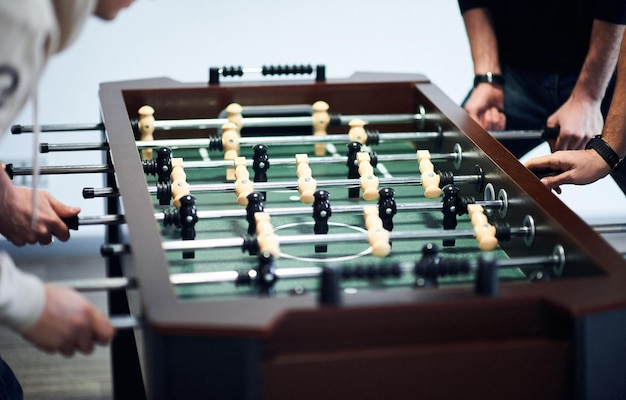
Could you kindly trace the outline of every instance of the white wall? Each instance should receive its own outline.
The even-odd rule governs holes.
[[[207,82],[208,67],[227,65],[260,66],[264,64],[326,64],[329,77],[345,77],[356,71],[407,72],[423,72],[452,98],[460,101],[471,84],[472,70],[466,37],[456,0],[396,0],[391,7],[387,2],[368,0],[346,4],[337,1],[319,0],[315,2],[296,0],[274,0],[267,2],[223,2],[183,0],[138,0],[110,23],[91,18],[80,38],[74,45],[51,61],[40,88],[41,123],[97,121],[98,115],[97,91],[99,82],[162,76],[168,76],[181,81]],[[25,114],[20,119],[30,121],[30,114]]]

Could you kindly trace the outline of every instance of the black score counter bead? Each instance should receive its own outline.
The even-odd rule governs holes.
[[[180,216],[179,212],[177,208],[169,208],[163,210],[163,218],[162,225],[165,227],[173,226],[174,227],[180,227]]]
[[[376,265],[372,264],[366,265],[344,266],[341,269],[341,279],[347,280],[351,279],[366,280],[372,280],[390,278],[397,278],[401,277],[403,273],[402,268],[397,262],[393,264],[388,264]]]
[[[459,199],[457,206],[457,215],[463,215],[468,213],[468,205],[473,204],[477,203],[476,202],[475,198],[471,196],[460,196]]]
[[[156,175],[159,183],[169,182],[171,178],[172,164],[172,150],[167,147],[162,147],[156,150],[157,159],[142,161],[143,171],[147,174]]]
[[[367,138],[366,144],[374,146],[379,144],[380,142],[380,135],[378,130],[366,130]]]
[[[171,192],[171,182],[157,182],[156,187],[156,196],[159,201],[159,205],[169,205],[170,203],[172,190]]]
[[[504,242],[510,241],[511,239],[511,228],[509,224],[504,222],[495,222],[494,225],[496,229],[496,237],[499,241]]]
[[[314,234],[327,234],[329,230],[328,221],[332,214],[332,211],[329,199],[330,193],[325,190],[318,190],[314,193],[313,214],[313,218],[315,222],[314,227]],[[315,247],[315,253],[323,253],[327,252],[327,244],[317,244]]]
[[[428,242],[422,249],[423,258],[414,264],[414,273],[420,284],[415,286],[424,287],[431,287],[436,286],[438,277],[451,275],[466,274],[471,271],[470,261],[466,259],[443,259],[439,257],[437,245]]]
[[[209,137],[209,143],[207,147],[209,151],[223,151],[223,146],[222,139],[220,138],[213,137]]]
[[[442,187],[442,188],[446,185],[453,185],[454,183],[454,175],[452,172],[448,171],[443,172],[439,171],[438,172],[440,176],[440,187]]]

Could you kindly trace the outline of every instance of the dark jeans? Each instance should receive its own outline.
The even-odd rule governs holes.
[[[23,400],[23,394],[21,386],[19,382],[13,372],[9,366],[5,361],[0,358],[0,400]]]
[[[548,117],[556,111],[570,96],[578,77],[578,71],[564,72],[549,72],[517,69],[504,65],[502,71],[505,78],[504,91],[504,111],[506,115],[506,130],[536,130],[544,128]],[[543,140],[523,139],[510,139],[500,141],[518,159],[540,144]],[[626,194],[626,166],[611,174],[618,185]],[[615,82],[615,75],[610,83],[605,97],[602,104],[602,113],[606,117],[612,96]]]

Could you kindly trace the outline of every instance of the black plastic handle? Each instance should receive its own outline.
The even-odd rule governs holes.
[[[78,230],[79,224],[79,220],[78,216],[74,216],[72,217],[62,218],[62,220],[68,228],[68,229],[73,230]]]
[[[560,128],[559,126],[553,127],[547,127],[547,126],[543,129],[542,138],[547,139],[557,139],[560,133]]]

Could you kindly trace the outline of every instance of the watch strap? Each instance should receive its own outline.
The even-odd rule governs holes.
[[[601,135],[596,135],[590,139],[585,148],[595,150],[613,170],[617,168],[621,165],[623,161],[615,151],[602,139]]]
[[[505,81],[503,75],[490,72],[487,72],[483,74],[479,74],[475,75],[474,80],[474,87],[481,83],[490,83],[488,84],[503,86]]]

